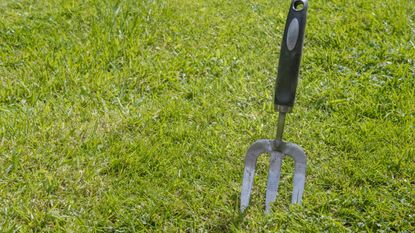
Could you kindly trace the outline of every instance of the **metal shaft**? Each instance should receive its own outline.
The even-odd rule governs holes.
[[[284,129],[285,120],[286,112],[279,112],[279,114],[277,128],[276,140],[281,141],[282,141],[282,137]]]

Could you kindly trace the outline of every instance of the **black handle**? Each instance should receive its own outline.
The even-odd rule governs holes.
[[[302,50],[306,23],[306,19],[308,4],[307,0],[293,0],[290,7],[286,22],[284,34],[281,46],[280,56],[278,70],[278,74],[276,83],[274,103],[277,110],[284,111],[283,109],[288,109],[287,112],[294,105],[295,97],[298,81],[299,68],[301,60]]]

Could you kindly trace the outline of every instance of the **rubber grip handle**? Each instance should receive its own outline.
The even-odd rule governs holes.
[[[290,7],[286,22],[284,34],[282,41],[280,55],[278,70],[278,74],[276,83],[274,103],[276,107],[279,106],[287,107],[291,108],[294,104],[298,80],[299,70],[301,58],[306,22],[308,4],[307,0],[293,0]]]

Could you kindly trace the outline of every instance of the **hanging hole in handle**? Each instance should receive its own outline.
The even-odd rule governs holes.
[[[301,1],[296,1],[295,3],[294,1],[293,7],[295,11],[300,11],[304,9],[304,3]]]

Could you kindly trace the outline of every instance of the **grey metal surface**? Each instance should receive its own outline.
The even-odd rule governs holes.
[[[302,200],[302,196],[304,191],[305,182],[306,168],[306,155],[304,151],[301,147],[296,144],[292,143],[286,143],[282,142],[279,148],[281,152],[282,153],[293,158],[294,160],[295,168],[293,182],[293,188],[292,199],[291,203],[296,204],[296,203],[301,204]]]
[[[281,171],[282,160],[284,156],[282,153],[276,151],[272,151],[274,152],[271,152],[270,162],[270,166],[268,176],[267,188],[266,192],[265,211],[266,213],[270,213],[271,205],[274,201],[275,202],[278,191],[280,177]]]
[[[283,105],[274,105],[274,107],[275,111],[280,112],[286,112],[284,113],[290,112],[292,111],[292,107]]]
[[[264,153],[271,153],[270,162],[270,168],[268,177],[265,208],[266,213],[270,212],[271,204],[275,201],[277,196],[280,177],[282,160],[285,156],[289,156],[294,159],[295,167],[293,182],[293,191],[291,203],[295,204],[296,203],[301,204],[304,190],[306,169],[306,155],[301,147],[295,144],[276,140],[261,139],[257,141],[249,148],[245,158],[245,165],[241,195],[240,209],[242,213],[248,206],[254,181],[256,163],[259,156]]]
[[[279,114],[277,127],[276,140],[278,141],[282,141],[282,137],[284,130],[284,126],[286,113],[284,112],[280,112]]]
[[[245,158],[245,167],[244,171],[242,188],[241,195],[240,209],[242,213],[247,207],[248,207],[254,179],[256,163],[258,158],[260,154],[264,153],[268,153],[272,152],[272,145],[271,140],[261,139],[252,144],[250,148],[249,148]]]

